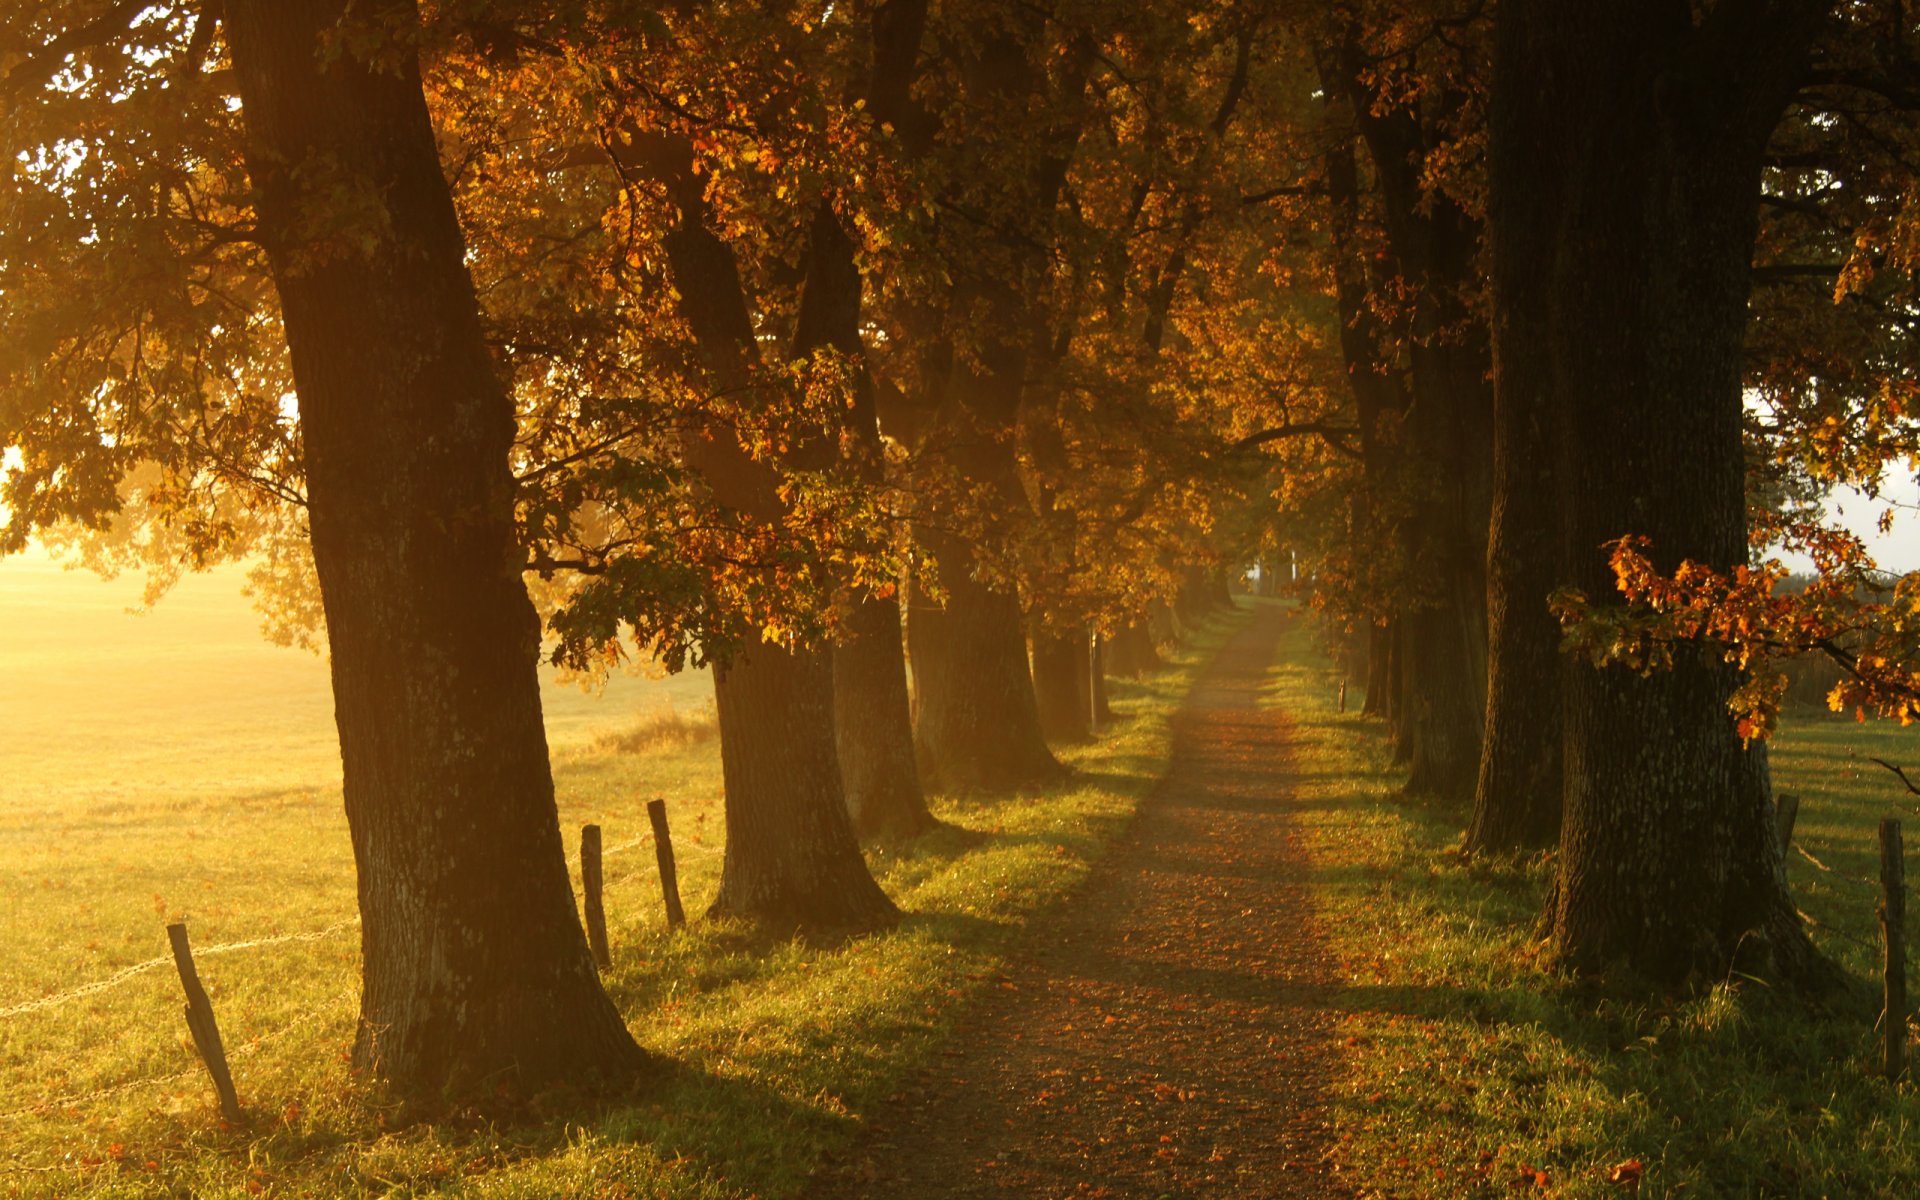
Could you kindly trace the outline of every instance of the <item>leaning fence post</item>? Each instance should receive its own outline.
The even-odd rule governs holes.
[[[1338,694],[1338,712],[1344,714],[1347,706],[1347,696],[1348,684],[1346,680],[1342,679],[1339,685]]]
[[[1908,1010],[1904,969],[1904,867],[1900,822],[1893,817],[1882,817],[1879,827],[1881,858],[1880,873],[1883,896],[1879,908],[1885,950],[1883,1031],[1884,1035],[1884,1077],[1891,1082],[1898,1079],[1903,1072]]]
[[[596,964],[602,972],[610,968],[611,963],[603,903],[602,837],[599,825],[590,823],[582,826],[580,837],[580,856],[584,914],[589,945]]]
[[[674,929],[684,925],[685,917],[678,890],[674,857],[663,799],[654,799],[648,803],[647,809],[655,840],[657,860],[669,928]]]
[[[185,1017],[191,1036],[216,1089],[223,1117],[233,1125],[242,1121],[239,1104],[210,1001],[199,978],[192,956],[185,924],[176,922],[168,925],[166,929],[175,964],[186,996]]]
[[[1790,847],[1800,801],[1797,793],[1778,793],[1776,800],[1776,827],[1779,845],[1783,859]]]

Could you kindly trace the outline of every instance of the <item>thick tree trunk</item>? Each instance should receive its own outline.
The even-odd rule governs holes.
[[[1480,715],[1484,704],[1484,680],[1475,669],[1474,624],[1458,599],[1452,603],[1416,608],[1403,617],[1404,737],[1409,768],[1407,791],[1449,799],[1463,799],[1471,793],[1481,751]]]
[[[1231,571],[1224,567],[1217,567],[1209,572],[1208,587],[1208,600],[1212,608],[1219,611],[1232,611],[1236,606],[1230,580]]]
[[[1216,597],[1209,568],[1191,566],[1184,569],[1175,595],[1174,612],[1181,625],[1188,629],[1195,627],[1215,609]]]
[[[1181,627],[1171,605],[1165,600],[1157,599],[1149,602],[1146,614],[1146,623],[1150,641],[1156,649],[1163,645],[1178,648],[1181,644]]]
[[[931,534],[924,537],[939,561],[946,603],[937,605],[921,594],[910,616],[908,628],[916,690],[915,734],[933,778],[943,787],[963,791],[1005,791],[1060,780],[1066,773],[1048,749],[1040,724],[1018,601],[1012,593],[991,588],[971,574],[971,554],[955,540]]]
[[[408,1100],[431,1104],[482,1088],[528,1091],[559,1080],[634,1075],[644,1058],[601,986],[574,908],[548,764],[537,675],[539,624],[522,582],[508,458],[515,418],[484,344],[461,236],[410,50],[363,63],[334,36],[344,21],[404,36],[418,25],[413,4],[388,0],[350,10],[346,0],[234,1],[224,11],[247,130],[247,156],[282,307],[300,406],[313,550],[326,617],[348,821],[358,873],[364,984],[354,1058]],[[311,243],[341,177],[381,199],[383,219],[349,250]]]
[[[709,913],[808,928],[871,928],[894,920],[899,914],[872,878],[855,845],[841,797],[841,771],[833,739],[834,675],[826,655],[813,651],[792,652],[763,643],[739,653],[714,672],[726,796],[726,847],[721,886]],[[804,737],[791,736],[794,728],[810,731]]]
[[[869,594],[847,595],[844,639],[834,652],[834,731],[841,758],[845,800],[857,835],[911,836],[937,825],[927,807],[915,757],[899,603],[896,597]],[[858,326],[862,290],[850,242],[830,207],[816,214],[808,276],[795,347],[796,358],[826,345],[849,357],[858,369],[848,421],[856,469],[869,484],[883,481],[884,463]]]
[[[1090,649],[1086,635],[1062,635],[1043,627],[1036,627],[1031,641],[1031,660],[1035,695],[1042,729],[1048,739],[1055,742],[1083,742],[1091,739],[1092,698],[1091,694]]]
[[[1618,12],[1568,0],[1499,10],[1497,106],[1515,105],[1553,135],[1543,158],[1540,139],[1500,148],[1492,178],[1498,213],[1553,202],[1561,217],[1553,243],[1532,248],[1553,266],[1549,312],[1565,578],[1598,602],[1616,594],[1603,543],[1627,534],[1649,535],[1656,566],[1668,571],[1687,558],[1726,571],[1746,561],[1741,362],[1763,151],[1801,69],[1824,4],[1714,7],[1695,25],[1686,5],[1648,0]],[[1620,965],[1668,987],[1723,979],[1730,968],[1800,974],[1818,963],[1786,888],[1761,756],[1743,748],[1726,706],[1737,674],[1712,654],[1682,651],[1673,670],[1597,669],[1571,659],[1566,680],[1566,795],[1551,932],[1558,957],[1581,971]]]
[[[955,353],[956,331],[946,331],[938,386],[939,410],[929,440],[938,439],[954,494],[971,493],[964,516],[977,526],[975,538],[927,529],[921,542],[935,560],[946,603],[936,606],[924,592],[916,596],[909,623],[916,701],[916,740],[936,777],[949,788],[1003,790],[1050,782],[1066,774],[1046,746],[1035,701],[1015,572],[1016,524],[1033,518],[1015,448],[1020,413],[1033,364],[1034,292],[1047,271],[1045,240],[1061,192],[1077,124],[1054,122],[1044,108],[1047,17],[1040,9],[1011,9],[973,24],[973,44],[960,55],[961,92],[991,137],[1028,128],[1038,115],[1044,127],[1035,138],[1001,144],[1014,167],[993,178],[995,200],[1018,198],[1007,210],[1036,225],[1030,236],[1002,236],[997,255],[980,256],[977,246],[956,247],[967,259],[957,263],[946,319],[962,324],[970,353]],[[1076,48],[1068,71],[1084,73],[1086,54]],[[954,180],[962,195],[977,181]]]
[[[896,598],[868,596],[855,602],[847,621],[849,638],[833,651],[834,721],[846,802],[855,832],[862,837],[905,837],[924,832],[937,824],[926,805],[915,760],[900,608]]]
[[[1403,616],[1392,621],[1387,684],[1388,705],[1385,714],[1389,725],[1393,763],[1400,764],[1410,762],[1412,755],[1412,728],[1409,711],[1410,698],[1407,686],[1407,661],[1406,646],[1409,636],[1409,619]]]
[[[1134,679],[1147,672],[1160,669],[1163,665],[1145,619],[1141,618],[1124,625],[1114,637],[1103,640],[1104,649],[1103,660],[1104,673],[1119,678]]]

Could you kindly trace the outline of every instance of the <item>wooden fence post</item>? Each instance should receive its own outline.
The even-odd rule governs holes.
[[[586,930],[592,954],[598,968],[603,971],[610,969],[611,963],[603,903],[602,837],[600,826],[590,823],[582,826],[580,837],[580,860]]]
[[[1881,859],[1880,872],[1883,896],[1879,908],[1885,950],[1883,1031],[1884,1037],[1884,1077],[1891,1083],[1903,1074],[1908,1012],[1904,966],[1904,872],[1902,838],[1899,820],[1883,816],[1879,826]]]
[[[1783,858],[1789,850],[1800,801],[1797,793],[1778,793],[1776,800],[1776,826],[1779,845]]]
[[[674,857],[663,799],[654,799],[647,804],[648,814],[655,838],[657,860],[669,928],[675,929],[685,925],[685,917],[678,890]]]
[[[192,956],[185,924],[176,922],[168,925],[166,929],[172,953],[186,997],[185,1018],[195,1046],[207,1069],[217,1092],[222,1115],[231,1124],[240,1124],[242,1117],[236,1093],[210,1001],[199,979]]]
[[[1338,693],[1338,712],[1344,714],[1347,707],[1347,695],[1348,685],[1346,680],[1342,679],[1339,686]]]

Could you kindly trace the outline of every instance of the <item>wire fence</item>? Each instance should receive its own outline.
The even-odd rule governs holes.
[[[172,957],[163,955],[132,964],[102,978],[62,991],[25,1000],[0,1008],[0,1022],[69,1003],[115,989],[149,973],[172,964]],[[194,948],[195,958],[225,955],[278,945],[320,941],[358,926],[361,918],[356,916],[316,930],[290,933]],[[723,849],[689,840],[675,845],[676,854],[698,858],[722,857]],[[604,848],[602,854],[609,857],[642,847],[654,841],[651,833],[645,833]],[[608,877],[608,882],[631,879],[647,870],[645,863],[638,863],[624,871]]]
[[[1863,895],[1880,897],[1884,886],[1879,878],[1856,874],[1830,865],[1796,840],[1791,843],[1791,848],[1810,865],[1822,873],[1815,878],[1841,883],[1861,889]],[[1802,909],[1796,909],[1800,917],[1819,935],[1841,941],[1874,954],[1881,954],[1885,947],[1880,940],[1859,935],[1818,918]],[[1920,927],[1910,927],[1903,931],[1904,941],[1920,944]]]
[[[41,1098],[0,1112],[0,1125],[37,1117],[70,1115],[77,1109],[131,1093],[188,1082],[206,1073],[199,1063],[186,1068],[123,1079],[94,1088]],[[0,1024],[107,993],[175,964],[171,955],[162,955],[128,965],[102,977],[62,991],[22,1000],[0,1008]],[[194,947],[195,959],[236,954],[272,947],[323,941],[360,926],[358,915],[320,928]],[[351,1012],[352,997],[335,998],[306,1012],[273,1031],[243,1039],[226,1052],[229,1060],[244,1059],[327,1018]],[[725,850],[691,839],[675,844],[677,856],[707,859],[721,857]],[[650,830],[604,848],[603,857],[625,854],[655,842]],[[609,876],[607,882],[632,880],[649,870],[646,861],[637,861],[621,873]],[[0,1173],[65,1169],[23,1165],[0,1161]]]
[[[117,988],[147,973],[172,964],[171,955],[152,958],[126,967],[104,978],[64,991],[25,1001],[0,1009],[0,1021],[54,1007]],[[322,940],[360,924],[357,916],[319,930],[300,932],[195,948],[196,957],[219,956],[270,946]]]

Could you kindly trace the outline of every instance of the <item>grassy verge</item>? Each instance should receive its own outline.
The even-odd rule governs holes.
[[[1796,856],[1788,871],[1820,942],[1857,980],[1856,992],[1814,1011],[1756,984],[1734,981],[1682,1003],[1656,1006],[1594,992],[1540,970],[1528,932],[1541,904],[1545,870],[1542,861],[1494,867],[1463,862],[1454,851],[1466,814],[1401,797],[1377,722],[1334,711],[1334,678],[1299,630],[1292,634],[1265,701],[1290,713],[1297,729],[1300,818],[1323,898],[1323,923],[1345,980],[1335,996],[1348,1071],[1335,1105],[1341,1173],[1360,1196],[1429,1197],[1497,1196],[1902,1197],[1920,1194],[1920,1093],[1871,1077],[1875,1000],[1868,984],[1876,928],[1872,892],[1841,877],[1874,872],[1874,826],[1882,812],[1906,807],[1886,776],[1861,755],[1920,761],[1920,736],[1808,714],[1790,722],[1772,753],[1779,787],[1804,794],[1798,837],[1835,875]]]
[[[563,754],[555,762],[565,827],[598,821],[609,845],[607,894],[615,962],[607,986],[643,1043],[668,1064],[635,1102],[586,1109],[559,1097],[511,1127],[469,1122],[387,1129],[378,1099],[347,1076],[358,964],[351,866],[336,793],[316,790],[205,800],[176,796],[86,809],[0,812],[0,894],[15,916],[0,952],[0,1193],[8,1196],[263,1196],[690,1197],[775,1196],[790,1192],[947,1034],[961,1002],[990,981],[1020,930],[1082,880],[1168,765],[1169,718],[1230,626],[1204,628],[1170,671],[1112,689],[1119,719],[1097,745],[1066,752],[1076,778],[1044,792],[997,799],[936,798],[946,828],[912,842],[872,847],[870,863],[910,917],[894,932],[835,944],[770,939],[738,924],[701,920],[675,938],[664,933],[650,847],[641,844],[646,799],[667,796],[689,906],[713,894],[722,850],[717,744],[678,726]],[[163,950],[162,919],[188,916],[250,1118],[246,1129],[221,1130],[182,1027],[171,967],[138,968]],[[69,996],[72,987],[136,970],[100,992]]]

